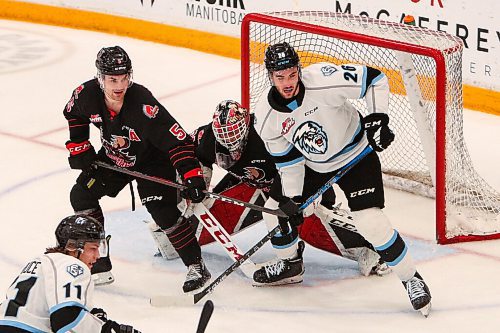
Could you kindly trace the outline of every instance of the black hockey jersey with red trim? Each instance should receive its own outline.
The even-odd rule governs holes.
[[[126,168],[137,169],[146,164],[162,162],[172,163],[182,176],[191,169],[199,168],[199,164],[194,155],[194,146],[191,138],[163,106],[156,99],[148,89],[134,82],[127,90],[124,99],[123,105],[119,114],[113,115],[107,108],[104,101],[104,94],[99,85],[97,78],[86,82],[75,89],[63,112],[68,122],[71,142],[82,142],[89,139],[89,128],[91,123],[99,128],[102,147],[99,153],[100,159],[109,159],[117,166]]]
[[[192,133],[193,138],[196,146],[196,155],[199,161],[205,166],[211,168],[215,164],[224,169],[241,181],[256,187],[268,190],[272,183],[277,173],[275,163],[272,157],[266,149],[262,140],[253,127],[253,116],[252,119],[246,144],[241,154],[240,158],[236,161],[232,159],[228,150],[217,142],[214,135],[210,124],[200,127]]]

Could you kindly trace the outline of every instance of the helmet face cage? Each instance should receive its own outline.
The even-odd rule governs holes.
[[[107,256],[107,243],[105,239],[105,234],[104,229],[99,221],[89,216],[83,215],[73,215],[63,219],[56,229],[55,233],[58,246],[69,251],[76,251],[83,252],[85,243],[90,242],[95,242],[99,244],[99,251],[101,256]]]
[[[213,132],[218,143],[227,148],[231,152],[241,150],[247,137],[250,120],[250,116],[248,110],[242,107],[238,102],[231,100],[227,100],[219,103],[213,116],[212,127]]]
[[[98,54],[95,62],[97,69],[97,77],[102,90],[104,87],[104,75],[120,75],[127,74],[129,79],[129,86],[131,86],[133,82],[133,73],[131,60],[125,50],[119,46],[112,47],[106,47],[101,49]]]

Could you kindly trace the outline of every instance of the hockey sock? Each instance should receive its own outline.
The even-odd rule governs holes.
[[[407,252],[407,246],[397,231],[393,229],[388,219],[380,208],[370,208],[364,210],[353,212],[355,219],[355,224],[359,232],[370,242],[371,242],[381,257],[396,273],[401,280],[405,281],[412,277],[416,270],[415,266],[411,257]]]
[[[201,249],[196,239],[195,234],[191,226],[185,217],[180,217],[177,223],[172,227],[165,230],[164,231],[185,265],[188,266],[192,264],[197,263],[201,260]]]

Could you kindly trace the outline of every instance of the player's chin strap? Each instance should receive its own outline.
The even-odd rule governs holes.
[[[203,297],[212,292],[215,288],[220,283],[237,268],[242,264],[264,245],[268,241],[281,230],[279,225],[277,225],[256,244],[239,259],[235,262],[215,279],[212,283],[199,292],[194,295],[194,302],[195,304],[200,301]],[[311,196],[301,205],[300,210],[302,210],[313,202],[342,177],[361,160],[374,150],[368,145],[358,156],[342,168],[313,195]]]
[[[147,175],[139,172],[130,170],[125,168],[118,167],[101,161],[97,161],[93,163],[94,165],[139,178],[166,185],[182,190],[188,188],[184,185],[162,178],[154,176]],[[219,194],[207,191],[205,191],[206,197],[212,198],[233,204],[246,207],[254,210],[282,217],[286,217],[288,216],[279,209],[272,209],[236,199]],[[306,201],[306,203],[302,206],[306,207],[310,202]],[[324,191],[318,195],[319,197]]]

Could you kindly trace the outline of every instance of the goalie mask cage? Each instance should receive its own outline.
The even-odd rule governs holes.
[[[396,136],[392,145],[380,155],[386,185],[436,199],[436,237],[439,244],[467,241],[500,238],[500,194],[485,182],[474,169],[463,139],[462,55],[463,45],[460,39],[445,33],[402,24],[389,22],[341,13],[304,11],[246,15],[242,23],[241,47],[242,75],[242,103],[252,111],[261,94],[270,84],[263,61],[266,47],[272,44],[286,41],[294,47],[299,54],[303,67],[319,62],[364,64],[382,70],[389,78],[390,92],[389,104],[390,125]],[[364,100],[352,100],[352,104],[365,116],[367,111]]]

